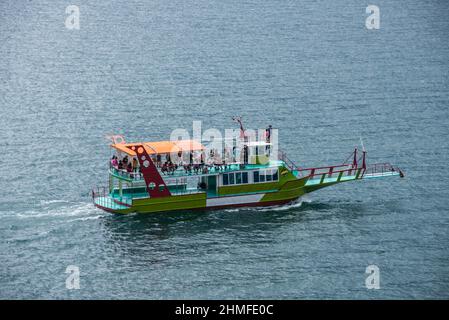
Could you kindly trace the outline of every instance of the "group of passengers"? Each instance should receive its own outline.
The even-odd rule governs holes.
[[[174,172],[178,169],[178,165],[173,163],[170,159],[169,161],[165,161],[160,168],[162,173],[165,174],[174,174]]]
[[[217,171],[226,170],[228,167],[225,162],[224,160],[222,163],[217,163],[207,164],[203,163],[185,164],[184,163],[183,168],[186,174],[193,174],[191,173],[197,174],[201,174],[199,173],[205,174],[209,173],[211,169],[214,169],[215,173]]]
[[[227,170],[230,166],[226,161],[227,158],[231,163],[235,161],[236,155],[234,146],[231,156],[231,151],[227,149],[223,150],[224,159],[216,149],[211,149],[207,158],[205,152],[201,152],[195,156],[192,151],[184,158],[181,152],[178,153],[178,158],[173,162],[170,154],[166,154],[163,159],[161,153],[151,157],[153,162],[162,174],[174,175],[178,168],[182,168],[186,174],[206,174],[210,172],[210,170],[217,171]],[[127,173],[133,177],[141,172],[138,160],[135,156],[130,159],[127,155],[119,158],[117,155],[113,155],[111,159],[111,167],[122,173]],[[247,163],[247,159],[244,159],[244,162]]]
[[[111,159],[111,167],[115,168],[117,170],[124,172],[130,173],[135,173],[139,172],[140,174],[140,168],[136,157],[133,157],[132,160],[129,160],[128,156],[124,156],[121,160],[117,156],[113,155]]]

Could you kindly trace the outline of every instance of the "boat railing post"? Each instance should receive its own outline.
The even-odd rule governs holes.
[[[365,173],[366,171],[366,151],[363,151],[362,162],[362,178]]]

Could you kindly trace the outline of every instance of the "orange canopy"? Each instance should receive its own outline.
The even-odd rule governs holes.
[[[175,153],[179,152],[200,151],[206,148],[200,143],[194,140],[179,140],[175,141],[165,141],[149,142],[133,143],[117,144],[113,144],[110,146],[131,156],[135,156],[136,154],[134,151],[128,148],[129,147],[140,145],[143,145],[145,149],[148,154],[160,154]]]

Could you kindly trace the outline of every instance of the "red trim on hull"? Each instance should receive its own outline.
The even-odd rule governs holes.
[[[122,205],[130,208],[132,206],[128,204],[120,201],[116,199],[113,198],[112,200],[116,203],[120,205]]]

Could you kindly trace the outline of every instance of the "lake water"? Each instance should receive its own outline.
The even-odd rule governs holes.
[[[182,298],[271,298],[306,299],[449,298],[449,199],[448,186],[449,26],[447,1],[374,1],[380,9],[380,30],[368,30],[365,26],[367,4],[357,1],[229,0],[77,1],[80,11],[80,30],[68,30],[65,25],[67,2],[2,0],[0,4],[0,148],[1,152],[0,243],[0,298],[90,299],[143,298],[153,299]],[[235,128],[230,117],[240,114],[249,128],[263,128],[270,124],[279,129],[281,147],[301,166],[330,165],[344,160],[362,136],[370,162],[389,161],[404,169],[407,177],[348,183],[324,189],[286,207],[118,216],[95,209],[88,194],[92,186],[107,181],[107,163],[110,153],[105,134],[123,134],[130,141],[167,139],[174,128],[190,128],[195,120],[202,121],[203,128]],[[380,270],[380,290],[367,290],[365,268],[374,263]],[[66,269],[70,264],[80,267],[80,290],[66,290]]]

